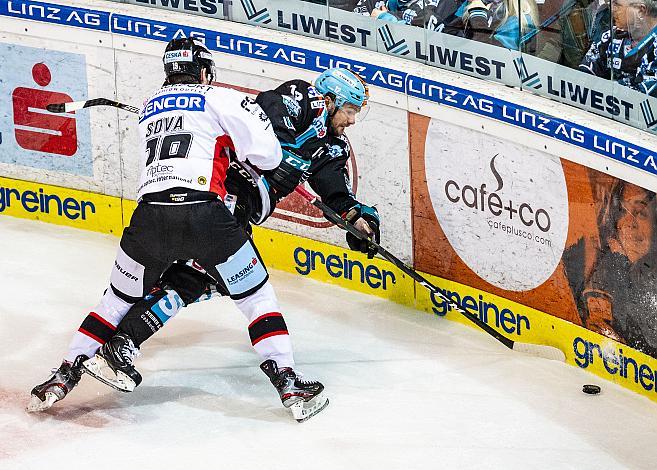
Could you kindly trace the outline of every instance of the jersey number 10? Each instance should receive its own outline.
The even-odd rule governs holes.
[[[146,149],[147,155],[146,166],[149,166],[156,158],[161,161],[172,158],[187,158],[193,137],[192,133],[181,133],[162,136],[150,139],[146,143]]]

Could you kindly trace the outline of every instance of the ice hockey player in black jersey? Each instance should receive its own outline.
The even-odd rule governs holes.
[[[272,194],[274,199],[289,193],[304,179],[309,162],[287,151],[285,159],[271,122],[257,103],[239,92],[209,85],[215,70],[212,56],[205,46],[196,39],[184,38],[170,41],[163,57],[166,80],[164,85],[149,97],[140,113],[139,128],[143,168],[137,193],[138,203],[129,226],[124,231],[111,275],[110,284],[99,304],[87,316],[73,338],[61,365],[49,379],[33,388],[27,411],[43,411],[64,398],[79,381],[82,374],[81,362],[90,357],[117,332],[117,326],[131,308],[153,289],[174,261],[192,259],[196,268],[220,287],[222,293],[231,297],[246,317],[257,322],[266,312],[268,321],[277,325],[276,341],[263,340],[256,349],[264,359],[263,368],[279,391],[285,389],[285,395],[281,397],[285,406],[299,408],[299,402],[315,402],[315,409],[299,409],[300,420],[319,410],[329,402],[321,397],[322,383],[302,380],[295,371],[291,342],[266,269],[248,232],[231,210],[230,191],[234,184],[229,177],[238,168],[237,173],[256,177],[260,173],[267,173],[267,179],[255,178],[255,190],[266,197],[260,209],[265,215],[271,210],[267,205]],[[126,343],[119,351],[123,357],[130,357],[130,345]],[[182,300],[177,292],[166,298],[174,303]],[[160,120],[168,120],[169,126],[156,125]],[[186,300],[185,289],[179,289]]]

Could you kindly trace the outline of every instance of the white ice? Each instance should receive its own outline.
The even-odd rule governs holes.
[[[0,217],[2,260],[0,272],[0,468],[5,469],[269,469],[560,469],[655,468],[657,460],[657,404],[576,368],[506,350],[482,332],[385,301],[280,272],[271,273],[294,342],[299,370],[323,381],[331,401],[327,409],[304,424],[295,423],[281,405],[272,386],[258,367],[259,359],[250,347],[244,319],[227,299],[216,299],[186,308],[143,347],[137,362],[145,382],[131,394],[116,392],[88,377],[64,400],[42,415],[24,412],[31,388],[48,377],[50,369],[58,365],[72,333],[105,289],[118,238],[8,217]],[[583,383],[599,383],[604,391],[596,397],[581,393]]]

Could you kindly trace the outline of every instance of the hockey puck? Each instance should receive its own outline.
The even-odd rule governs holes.
[[[600,386],[591,384],[587,384],[582,387],[582,391],[587,394],[595,395],[600,393],[602,391],[601,390]]]

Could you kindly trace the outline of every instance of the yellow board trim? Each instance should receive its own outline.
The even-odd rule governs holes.
[[[487,292],[427,274],[422,275],[469,311],[478,315],[494,328],[514,340],[557,347],[565,353],[567,362],[657,401],[657,360],[622,344],[561,319]],[[379,259],[368,260],[366,256],[337,246],[261,227],[254,227],[254,238],[261,254],[269,267],[290,272],[345,288],[377,296],[476,328],[473,324],[442,302],[387,261]],[[119,236],[136,206],[136,201],[55,186],[0,177],[0,214],[57,224]]]
[[[0,214],[40,221],[104,233],[120,234],[122,225],[122,206],[120,198],[67,188],[32,182],[0,177]]]

